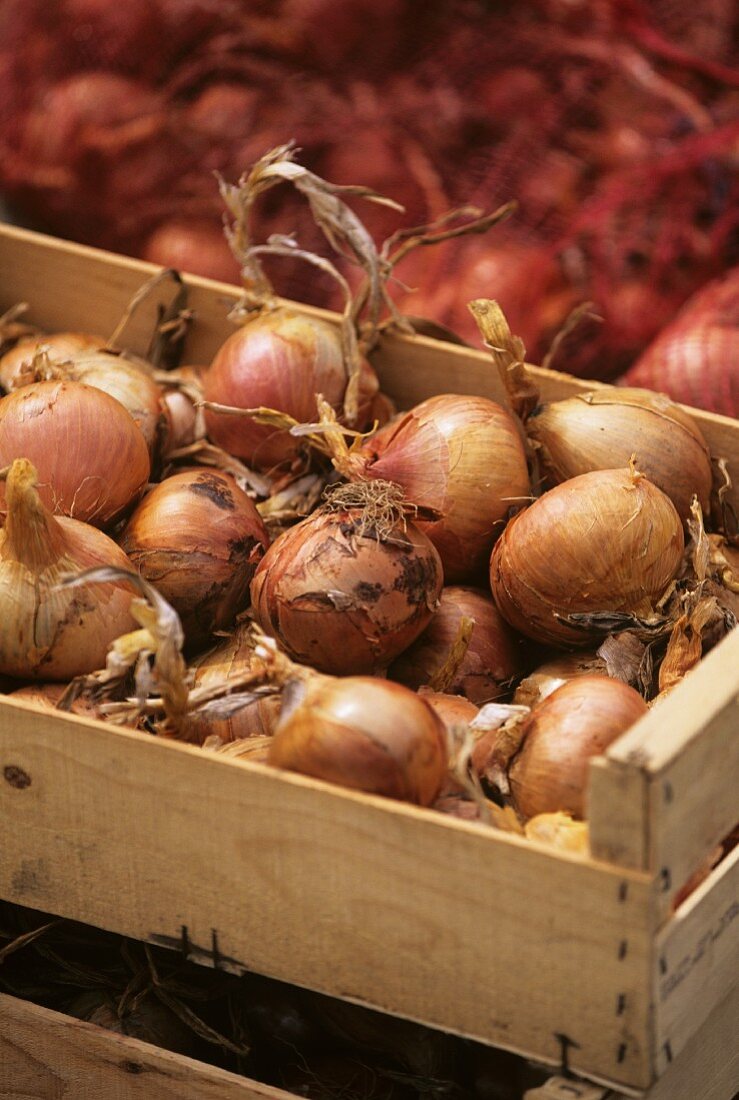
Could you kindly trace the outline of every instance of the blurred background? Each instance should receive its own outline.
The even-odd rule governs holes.
[[[358,201],[356,208],[379,241],[400,226],[425,223],[464,203],[486,211],[515,198],[517,214],[487,234],[417,251],[399,269],[395,297],[402,311],[440,322],[479,345],[465,302],[480,295],[499,299],[534,361],[541,361],[573,307],[591,300],[601,320],[586,320],[558,344],[553,367],[610,381],[637,364],[636,380],[644,380],[644,357],[684,304],[711,283],[708,298],[698,298],[699,340],[687,390],[674,366],[657,382],[679,399],[734,415],[739,413],[736,330],[739,319],[739,131],[738,6],[729,0],[527,0],[515,4],[482,0],[4,0],[0,4],[0,189],[6,217],[26,226],[224,280],[237,281],[239,272],[224,239],[216,170],[232,181],[269,147],[294,139],[301,149],[300,161],[333,182],[368,185],[403,204],[405,214]],[[289,187],[272,190],[260,211],[260,232],[294,232],[307,247],[323,247],[306,211]],[[278,292],[317,304],[335,304],[333,286],[308,265],[281,266]],[[725,363],[717,382],[704,363],[711,355]],[[709,334],[705,318],[705,301],[715,304]]]

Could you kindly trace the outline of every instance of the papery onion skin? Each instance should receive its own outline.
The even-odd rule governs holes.
[[[696,494],[705,515],[708,511],[712,479],[710,452],[700,430],[689,414],[664,395],[634,388],[605,388],[558,401],[536,410],[526,423],[527,434],[535,443],[541,471],[552,486],[592,470],[626,466],[633,454],[639,470],[672,500],[683,522],[690,516],[691,501]]]
[[[244,408],[266,407],[288,414],[301,423],[313,422],[317,417],[316,394],[320,394],[337,410],[341,409],[347,385],[347,376],[339,330],[325,321],[282,308],[255,317],[229,337],[216,354],[204,378],[204,396],[207,401]],[[206,423],[209,437],[224,450],[261,470],[268,470],[296,457],[301,449],[301,442],[286,431],[262,424],[251,419],[206,411]],[[368,362],[362,361],[360,387],[360,427],[365,421],[369,405],[380,387]]]
[[[281,534],[263,557],[250,588],[254,613],[262,630],[274,637],[289,656],[320,671],[341,675],[381,671],[415,640],[428,623],[436,607],[442,587],[442,569],[438,553],[424,534],[413,523],[397,523],[390,538],[383,541],[373,533],[361,534],[361,512],[347,511],[333,513],[317,512]]]
[[[125,358],[102,350],[83,350],[63,360],[50,364],[48,378],[80,382],[105,392],[125,407],[144,436],[150,455],[154,456],[163,428],[162,392],[159,386],[144,368]],[[21,376],[13,388],[19,388],[24,384]]]
[[[571,680],[586,675],[608,675],[606,661],[595,653],[583,653],[579,652],[559,656],[541,665],[523,679],[516,688],[512,700],[513,704],[534,707],[555,690]]]
[[[684,547],[683,527],[673,503],[648,480],[625,469],[586,473],[550,490],[510,522],[492,552],[489,581],[500,613],[516,629],[535,640],[561,646],[585,646],[601,635],[597,629],[578,629],[556,616],[612,611],[648,614],[679,569]]]
[[[35,488],[35,470],[25,459],[14,462],[7,483],[8,512],[4,528],[0,532],[0,674],[19,678],[68,681],[78,675],[87,674],[104,667],[108,648],[115,639],[138,626],[129,611],[134,591],[121,584],[99,584],[65,590],[57,587],[64,576],[97,566],[110,565],[132,572],[132,566],[121,549],[107,536],[93,527],[65,517],[54,517],[44,506]]]
[[[608,677],[584,676],[563,685],[545,699],[523,719],[521,730],[523,737],[521,746],[507,767],[513,805],[521,816],[527,819],[542,813],[566,812],[580,819],[587,817],[587,793],[590,758],[600,754],[648,711],[646,703],[636,691],[622,682]]]
[[[525,657],[525,643],[500,615],[490,595],[472,587],[449,585],[442,590],[439,607],[425,631],[393,664],[388,673],[389,678],[415,689],[427,684],[444,663],[456,638],[462,617],[470,617],[474,623],[472,635],[466,652],[448,689],[453,694],[462,695],[478,705],[501,698],[508,692],[510,682],[522,673]]]
[[[115,399],[102,391],[79,382],[47,381],[31,384],[0,399],[0,468],[20,457],[28,458],[38,470],[39,492],[44,502],[56,512],[101,527],[110,526],[128,510],[144,491],[150,472],[150,459],[144,437],[126,409]],[[0,507],[4,507],[2,489],[0,485]]]
[[[105,338],[91,334],[72,332],[62,332],[53,334],[23,338],[0,358],[0,385],[6,392],[15,388],[22,373],[31,367],[35,354],[43,348],[51,362],[62,361],[80,352],[93,351],[103,348],[106,342]]]
[[[211,712],[200,710],[192,711],[188,718],[188,732],[202,744],[208,736],[218,736],[224,743],[273,734],[281,709],[281,696],[278,691],[273,694],[256,695],[253,701],[222,717]],[[191,688],[196,689],[225,686],[230,682],[235,684],[250,673],[254,658],[254,643],[250,632],[238,627],[230,637],[221,641],[216,647],[192,661],[189,667],[193,674]]]
[[[361,450],[367,461],[365,476],[389,480],[401,486],[408,500],[419,507],[428,507],[440,513],[441,519],[416,521],[441,553],[446,584],[470,582],[485,566],[494,542],[503,528],[506,518],[530,497],[531,490],[523,444],[513,418],[503,407],[484,397],[448,394],[428,398],[378,432]]]
[[[449,693],[423,690],[418,694],[435,712],[447,728],[462,724],[469,724],[476,716],[478,712],[478,707],[468,699],[462,696]]]
[[[440,790],[447,768],[446,735],[441,721],[423,699],[403,686],[370,677],[348,677],[341,679],[313,677],[296,686],[297,701],[285,697],[283,713],[274,736],[268,759],[270,764],[354,789],[429,806]]]
[[[269,543],[266,529],[252,501],[238,486],[232,476],[221,471],[200,468],[176,473],[151,489],[130,517],[120,537],[120,544],[139,571],[178,612],[189,648],[205,643],[214,630],[227,628],[237,613],[248,605],[249,585],[257,564]]]

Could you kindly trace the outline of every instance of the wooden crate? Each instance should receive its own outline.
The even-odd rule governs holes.
[[[179,947],[197,961],[236,970],[246,968],[499,1046],[640,1096],[671,1065],[732,988],[739,939],[737,850],[672,914],[674,893],[736,821],[739,765],[739,630],[714,649],[660,707],[647,715],[591,766],[592,858],[582,859],[435,813],[71,716],[46,714],[0,697],[0,897],[154,943]],[[144,263],[6,228],[0,231],[0,312],[20,299],[31,303],[30,318],[46,329],[77,328],[110,334],[133,291],[156,269]],[[486,354],[424,339],[387,336],[374,357],[384,388],[404,407],[436,392],[471,392],[502,398],[499,382]],[[230,329],[225,315],[235,289],[192,277],[191,302],[197,314],[185,361],[206,363]],[[724,457],[739,487],[739,423],[695,410],[715,457]],[[546,400],[593,387],[589,383],[540,370]],[[138,315],[127,331],[128,345],[141,351],[150,331],[152,310]]]
[[[0,1091],[5,1100],[56,1100],[65,1095],[77,1100],[291,1100],[294,1094],[156,1047],[139,1040],[109,1032],[97,1026],[10,996],[0,994]],[[739,1049],[735,1041],[739,988],[728,999],[717,1006],[689,1042],[688,1046],[649,1092],[645,1100],[729,1100],[739,1088]],[[625,1095],[571,1078],[556,1077],[541,1088],[528,1091],[524,1100],[628,1100]]]

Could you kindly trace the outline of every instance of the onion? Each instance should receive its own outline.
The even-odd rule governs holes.
[[[625,389],[605,389],[577,395],[539,408],[526,421],[526,431],[536,446],[541,469],[550,484],[557,484],[595,469],[608,469],[627,464],[633,453],[639,469],[648,479],[670,497],[683,522],[689,517],[692,497],[697,495],[704,513],[708,511],[712,477],[710,452],[698,426],[688,414],[667,397],[645,390]]]
[[[168,52],[168,44],[158,6],[150,0],[126,0],[125,4],[112,3],[108,0],[57,0],[59,24],[65,39],[63,43],[70,55],[70,60],[81,67],[98,65],[102,68],[116,70],[128,70],[137,75],[149,74],[158,77],[164,51]]]
[[[287,414],[303,424],[317,418],[316,394],[320,394],[337,410],[343,403],[348,380],[339,329],[324,321],[281,308],[255,317],[230,336],[218,351],[204,379],[204,397],[208,401],[244,409],[266,407]],[[277,429],[250,419],[220,414],[207,410],[206,415],[208,433],[212,440],[225,450],[263,471],[296,457],[303,444],[283,429]],[[369,404],[379,388],[376,376],[367,362],[363,359],[360,376],[360,425],[365,422]]]
[[[193,393],[202,393],[202,378],[203,368],[196,366],[183,366],[176,369],[177,379],[185,383],[188,390],[173,384],[170,389],[164,382],[163,405],[165,420],[162,452],[165,456],[178,449],[192,444],[198,436],[198,414],[195,407]]]
[[[0,385],[6,392],[16,388],[22,375],[32,367],[35,355],[43,349],[51,362],[67,360],[71,356],[81,352],[96,350],[104,347],[106,343],[105,338],[84,333],[68,332],[62,332],[43,336],[35,336],[22,339],[0,358]]]
[[[511,800],[518,813],[526,819],[543,813],[566,812],[580,819],[586,816],[587,790],[590,759],[600,753],[648,711],[647,705],[635,690],[617,680],[594,675],[580,677],[567,683],[548,696],[523,719],[519,730],[521,737],[520,747],[508,763],[507,771]]]
[[[419,693],[425,702],[429,704],[447,728],[458,725],[467,725],[478,715],[478,708],[474,703],[460,695],[423,689]]]
[[[175,474],[154,487],[143,499],[130,518],[120,538],[121,546],[144,578],[153,584],[179,615],[188,645],[193,648],[205,642],[213,631],[229,627],[236,613],[248,603],[249,584],[257,564],[269,542],[266,530],[253,502],[238,486],[232,475],[216,470],[194,469]]]
[[[150,473],[150,461],[144,437],[129,414],[117,400],[98,389],[74,381],[43,381],[18,389],[0,400],[0,468],[20,457],[27,457],[38,469],[40,494],[44,502],[55,511],[103,527],[111,524],[123,514],[143,492]]]
[[[567,617],[579,613],[591,615],[607,611],[648,615],[680,567],[684,547],[683,526],[672,502],[637,471],[609,470],[580,475],[547,492],[511,521],[493,550],[490,566],[490,581],[494,599],[503,617],[520,632],[536,640],[557,645],[585,645],[602,634],[595,621],[576,627]]]
[[[341,679],[313,676],[288,684],[283,695],[283,708],[269,754],[269,763],[347,787],[430,806],[440,790],[447,768],[446,738],[442,722],[421,698],[403,686],[370,677],[348,677]]]
[[[44,505],[36,488],[37,474],[31,462],[18,458],[9,469],[6,486],[7,514],[4,528],[0,532],[0,674],[26,679],[69,680],[78,675],[87,674],[104,666],[108,647],[119,636],[137,627],[129,609],[133,593],[125,583],[94,585],[72,590],[60,590],[57,586],[65,574],[101,565],[111,565],[130,570],[130,564],[124,553],[106,534],[73,519],[53,516]]]
[[[27,383],[23,374],[18,376],[14,388],[20,388],[29,382],[53,379],[81,382],[105,392],[122,404],[138,426],[145,439],[150,455],[156,452],[163,425],[162,394],[160,388],[146,369],[146,364],[139,365],[134,361],[104,350],[85,350],[73,354],[71,358],[45,365],[40,363],[26,372]]]
[[[739,267],[735,267],[720,278],[710,283],[693,296],[673,320],[657,337],[622,379],[628,386],[643,386],[665,392],[675,400],[733,417],[739,417]]]
[[[429,683],[445,662],[455,641],[462,617],[468,617],[474,624],[468,646],[447,691],[465,696],[477,705],[503,697],[509,683],[522,672],[522,642],[503,619],[489,595],[477,589],[459,586],[448,586],[442,590],[440,604],[429,625],[417,641],[396,660],[388,672],[390,678],[415,689]]]
[[[195,1035],[173,1010],[166,1006],[153,994],[139,992],[127,1001],[128,1008],[121,1012],[120,1006],[103,989],[91,989],[77,996],[66,1008],[67,1014],[121,1035],[128,1036],[170,1051],[195,1057],[200,1045]]]
[[[343,506],[338,492],[331,510],[320,510],[281,534],[262,559],[251,586],[252,603],[257,621],[266,633],[273,636],[291,657],[316,669],[338,675],[382,670],[419,636],[436,608],[443,583],[440,558],[428,538],[413,524],[395,516],[381,529],[361,506]],[[365,483],[382,490],[382,483]]]
[[[418,526],[428,535],[442,558],[446,584],[471,580],[486,563],[495,540],[511,510],[516,510],[531,493],[523,445],[513,418],[504,408],[487,398],[458,395],[438,395],[422,402],[401,418],[381,429],[362,449],[358,471],[363,476],[388,480],[401,486],[408,500],[417,506],[439,512],[441,519],[430,521],[418,519]]]
[[[142,259],[170,268],[229,283],[238,283],[240,268],[231,252],[219,222],[202,219],[177,219],[173,218],[160,225],[147,239],[141,252]]]
[[[201,744],[210,736],[216,736],[224,743],[229,744],[244,739],[268,736],[272,734],[281,709],[281,697],[279,692],[262,693],[255,691],[251,700],[243,701],[236,707],[228,706],[232,696],[225,694],[216,701],[225,703],[223,707],[211,706],[194,710],[188,715],[188,729]],[[254,656],[254,642],[249,629],[239,626],[232,635],[214,648],[191,663],[192,690],[222,689],[226,692],[230,682],[236,691],[240,682],[244,682],[252,671]]]
[[[555,847],[560,850],[573,852],[585,855],[589,854],[589,840],[588,827],[585,822],[574,820],[569,814],[559,812],[537,814],[525,823],[525,835],[527,839]]]
[[[9,697],[15,700],[20,699],[43,710],[57,710],[59,702],[67,689],[68,685],[56,683],[37,683],[19,688],[9,693]],[[80,696],[73,701],[69,709],[73,713],[87,717],[104,720],[104,716],[99,711],[96,705],[90,700]]]
[[[522,705],[534,707],[554,691],[566,683],[581,676],[597,674],[607,675],[606,661],[594,653],[574,653],[560,656],[543,664],[521,681],[514,693],[512,701],[514,705]]]

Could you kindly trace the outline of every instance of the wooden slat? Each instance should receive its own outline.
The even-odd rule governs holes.
[[[739,630],[734,631],[686,676],[670,695],[608,749],[605,761],[594,766],[591,799],[591,843],[598,858],[620,857],[628,865],[652,868],[659,880],[657,920],[668,912],[675,893],[703,861],[712,848],[729,833],[739,819],[737,780],[739,773]],[[645,861],[639,864],[640,851]]]
[[[0,312],[21,299],[31,304],[29,318],[47,330],[77,328],[109,335],[115,327],[128,300],[141,284],[161,269],[155,265],[0,224]],[[387,334],[372,357],[384,389],[404,408],[436,393],[451,392],[479,394],[502,400],[503,389],[487,353],[425,338]],[[191,362],[208,363],[232,327],[225,317],[238,292],[234,287],[189,275],[186,280],[191,289],[190,301],[198,318],[187,344],[186,357]],[[726,458],[734,487],[731,499],[739,514],[739,430],[734,419],[691,408],[714,456]],[[560,372],[531,368],[540,382],[543,400],[551,400],[590,390],[602,384],[575,378]],[[155,299],[139,311],[126,331],[126,346],[143,354],[147,347],[155,314]],[[302,310],[330,318],[324,311],[301,306]]]
[[[185,1100],[290,1100],[294,1095],[131,1038],[0,993],[0,1094],[4,1100]]]
[[[739,847],[737,847],[681,907],[658,935],[655,946],[655,1064],[659,1075],[678,1057],[705,1018],[737,987],[739,974]],[[735,1040],[739,1040],[739,1015],[737,1015]]]
[[[702,1025],[689,1041],[682,1053],[669,1064],[662,1075],[646,1093],[640,1094],[643,1100],[734,1100],[739,1093],[739,1044],[736,1039],[739,1028],[739,983],[734,988],[727,998],[716,1006]],[[529,1090],[523,1100],[628,1100],[629,1095],[569,1078],[551,1078],[542,1088]]]
[[[650,1080],[648,877],[550,851],[512,836],[436,814],[130,732],[0,701],[0,809],[4,854],[0,867],[0,897],[152,942],[180,945],[183,926],[195,959],[244,967],[558,1064],[566,1041],[571,1065],[583,1073],[639,1086]]]

